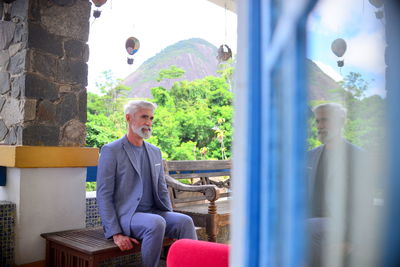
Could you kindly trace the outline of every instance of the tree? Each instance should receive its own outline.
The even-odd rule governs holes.
[[[340,82],[341,87],[345,89],[347,92],[351,93],[351,96],[358,100],[361,100],[365,95],[365,93],[369,86],[369,82],[363,79],[361,73],[351,72]]]
[[[89,92],[87,102],[87,121],[86,125],[87,131],[87,135],[86,142],[88,146],[101,148],[105,144],[110,142],[122,136],[126,131],[126,125],[124,117],[123,106],[128,100],[127,95],[130,89],[130,88],[121,84],[121,80],[113,77],[111,71],[105,71],[101,80],[97,85],[101,95],[94,94]]]
[[[210,76],[190,82],[188,81],[176,82],[169,91],[162,87],[155,87],[151,89],[154,99],[150,100],[157,104],[153,128],[153,135],[148,141],[160,147],[165,159],[182,160],[204,158],[222,159],[229,158],[231,154],[232,130],[232,119],[233,109],[232,104],[233,94],[229,90],[229,86],[224,78]],[[127,130],[122,107],[128,100],[125,88],[120,92],[121,85],[119,80],[112,77],[109,71],[103,73],[103,81],[97,84],[103,95],[88,93],[88,100],[87,144],[94,147],[100,147],[122,136]],[[160,71],[159,77],[163,79],[174,79],[185,72],[173,66],[168,69]]]
[[[347,110],[347,120],[344,129],[344,137],[352,143],[369,150],[370,151],[378,150],[383,145],[386,134],[384,125],[385,119],[384,113],[385,107],[385,100],[378,95],[374,95],[369,97],[365,97],[365,93],[369,87],[369,82],[364,79],[361,74],[352,72],[350,72],[340,84],[342,87],[334,92],[334,101],[342,104]],[[321,144],[317,138],[317,130],[315,126],[314,120],[310,120],[308,144],[310,149]],[[309,104],[313,106],[326,102],[333,102],[331,101],[314,101]]]
[[[153,129],[154,135],[149,140],[160,147],[163,152],[166,159],[180,160],[189,159],[205,159],[209,158],[220,159],[230,158],[231,152],[230,152],[232,137],[232,115],[233,111],[232,102],[233,95],[229,90],[229,86],[224,78],[214,77],[210,76],[190,82],[188,81],[175,82],[170,91],[160,87],[151,88],[155,103],[159,106],[156,111]]]
[[[126,99],[131,88],[122,84],[122,79],[115,78],[110,69],[102,73],[103,77],[102,77],[101,81],[96,83],[97,88],[99,89],[102,95],[101,99],[102,103],[107,110],[107,115],[113,114],[115,112],[120,108],[122,103],[126,102]]]
[[[164,69],[159,72],[159,77],[158,75],[157,81],[160,82],[164,79],[174,79],[179,78],[183,76],[185,72],[184,70],[173,65],[168,69]]]
[[[225,79],[225,80],[229,86],[229,90],[232,91],[233,75],[234,71],[234,67],[235,61],[232,56],[228,61],[222,62],[218,65],[218,68],[217,73],[220,74],[223,79]]]

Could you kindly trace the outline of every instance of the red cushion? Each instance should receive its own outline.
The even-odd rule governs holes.
[[[173,243],[169,250],[167,258],[167,267],[229,267],[229,245],[222,244],[210,242],[193,240],[185,239],[181,239]]]

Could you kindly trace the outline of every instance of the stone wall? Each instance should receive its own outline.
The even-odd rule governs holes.
[[[17,145],[62,146],[84,146],[85,142],[86,102],[87,98],[86,91],[88,68],[87,64],[89,53],[87,42],[89,32],[90,4],[89,0],[76,0],[72,6],[59,6],[48,0],[17,0],[12,4],[11,13],[11,21],[0,21],[0,144]],[[0,2],[0,11],[3,10],[3,2]]]

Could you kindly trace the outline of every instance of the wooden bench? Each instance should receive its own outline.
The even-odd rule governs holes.
[[[180,212],[189,215],[193,219],[195,226],[205,228],[207,235],[209,241],[215,242],[219,229],[224,226],[229,225],[230,211],[229,198],[230,194],[231,160],[194,160],[192,161],[164,161],[164,166],[167,182],[174,211]],[[185,184],[180,182],[179,179],[188,179],[194,184]]]
[[[133,249],[126,251],[121,251],[114,243],[111,239],[105,239],[102,227],[95,227],[93,228],[89,228],[41,234],[42,237],[46,239],[46,267],[95,267],[99,266],[99,263],[105,260],[115,258],[120,256],[129,255],[140,251],[140,245],[135,245]],[[170,246],[174,241],[174,239],[166,238],[164,240],[164,246]]]
[[[174,210],[191,216],[196,226],[205,228],[209,241],[215,242],[219,227],[221,227],[229,224],[229,199],[230,171],[231,165],[230,161],[216,161],[205,160],[203,161],[164,161],[167,183],[169,188],[171,200]],[[41,234],[41,236],[46,239],[46,267],[73,267],[77,266],[88,267],[98,266],[101,261],[140,252],[140,246],[134,246],[134,249],[127,251],[122,251],[115,245],[113,241],[105,238],[102,227],[96,227]],[[170,246],[175,240],[168,238],[164,238],[164,246]],[[178,179],[190,179],[194,183],[190,185],[181,183]],[[189,192],[195,195],[188,195]]]

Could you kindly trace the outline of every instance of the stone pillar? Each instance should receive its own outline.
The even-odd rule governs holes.
[[[15,232],[15,266],[44,266],[45,250],[45,241],[40,237],[40,233],[85,227],[85,188],[86,166],[97,166],[98,149],[85,148],[86,92],[89,50],[87,45],[91,4],[88,0],[55,1],[51,0],[17,0],[12,4],[10,21],[0,21],[0,166],[7,166],[7,185],[0,187],[0,201],[10,201],[16,205]],[[0,13],[6,5],[0,1]],[[63,6],[58,6],[53,2],[67,3]]]
[[[72,6],[59,6],[48,0],[17,0],[11,6],[11,21],[0,21],[0,144],[17,145],[66,146],[83,146],[85,142],[86,100],[86,89],[88,68],[87,64],[89,52],[87,43],[89,31],[90,2],[86,0],[76,0]]]

